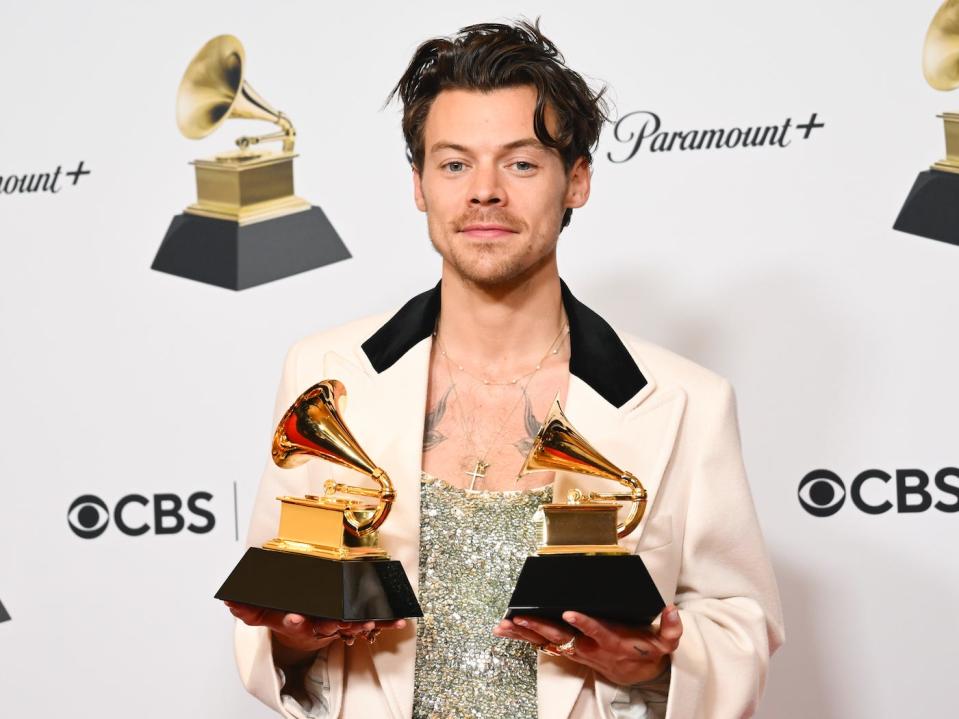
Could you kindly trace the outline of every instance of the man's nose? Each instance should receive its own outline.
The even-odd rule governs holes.
[[[485,167],[477,167],[473,174],[470,198],[470,204],[476,206],[501,205],[506,203],[506,194],[502,184],[500,174],[495,166],[487,166]]]

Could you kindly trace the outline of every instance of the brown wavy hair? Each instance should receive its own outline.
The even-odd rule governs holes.
[[[538,19],[533,23],[523,19],[512,24],[487,23],[465,26],[455,36],[435,38],[423,42],[416,50],[406,70],[387,98],[387,104],[398,96],[403,106],[402,127],[407,147],[407,158],[418,171],[422,169],[425,153],[423,132],[428,112],[435,97],[445,89],[462,89],[486,92],[501,88],[529,85],[536,89],[537,97],[533,120],[535,135],[542,144],[557,150],[568,172],[580,156],[590,165],[602,126],[610,116],[604,96],[606,87],[593,91],[580,74],[570,69],[554,43],[541,33]],[[545,119],[546,107],[551,107],[556,119],[556,136],[549,134]],[[572,209],[567,207],[561,227],[569,225]]]

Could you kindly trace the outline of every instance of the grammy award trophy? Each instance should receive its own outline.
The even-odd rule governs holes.
[[[389,476],[371,461],[345,425],[340,414],[347,391],[338,380],[324,380],[305,391],[285,413],[274,432],[272,459],[277,465],[288,469],[316,457],[359,472],[376,481],[378,488],[359,487],[326,481],[324,495],[282,496],[278,535],[259,548],[251,546],[217,593],[215,598],[312,616],[345,621],[388,620],[423,616],[403,567],[376,544],[376,530],[387,518],[396,495]]]
[[[538,471],[565,471],[613,480],[624,486],[625,492],[583,492],[578,489],[570,490],[564,503],[545,504],[543,508],[545,518],[540,546],[535,555],[525,561],[505,614],[506,618],[524,615],[560,620],[564,611],[576,611],[597,618],[637,625],[649,624],[666,607],[641,558],[619,545],[617,539],[627,536],[639,525],[645,511],[646,492],[638,478],[614,466],[575,431],[563,413],[557,397],[534,442],[519,476]],[[621,501],[631,504],[624,522],[616,523]]]
[[[936,162],[927,170],[920,172],[894,224],[894,229],[912,234],[959,245],[959,113],[945,112],[938,116],[943,120],[945,135],[946,157]],[[923,73],[928,84],[937,90],[948,91],[959,87],[959,0],[946,0],[939,8],[929,26],[923,48]]]
[[[176,107],[177,123],[182,135],[195,140],[209,135],[229,118],[273,122],[279,131],[259,136],[242,136],[235,141],[237,149],[194,161],[198,200],[174,217],[152,264],[152,269],[223,287],[240,290],[348,258],[350,254],[322,210],[294,194],[293,166],[296,132],[288,116],[272,107],[245,80],[246,60],[243,44],[233,35],[220,35],[207,42],[190,62],[179,85]],[[281,142],[279,151],[264,149],[263,143]]]

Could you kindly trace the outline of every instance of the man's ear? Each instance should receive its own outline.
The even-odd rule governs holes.
[[[589,198],[591,177],[590,167],[585,157],[581,156],[575,160],[568,174],[567,185],[567,190],[564,202],[564,208],[581,208]]]
[[[415,166],[411,166],[412,168],[413,185],[414,193],[414,201],[417,208],[422,212],[427,212],[426,203],[422,189],[422,177],[420,172]]]

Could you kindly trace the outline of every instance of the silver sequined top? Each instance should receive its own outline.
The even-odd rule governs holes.
[[[456,488],[423,472],[421,480],[421,526],[420,533],[419,600],[425,616],[417,624],[413,719],[534,719],[537,715],[536,686],[537,651],[527,643],[495,637],[491,631],[502,617],[525,558],[535,551],[538,536],[533,517],[542,504],[552,501],[552,487],[519,492],[470,491]]]

